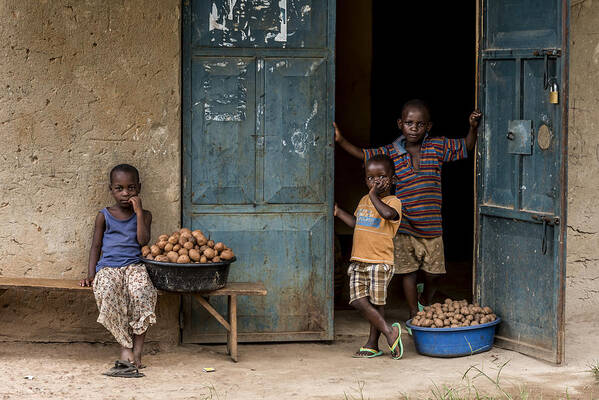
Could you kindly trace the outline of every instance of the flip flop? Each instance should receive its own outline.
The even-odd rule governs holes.
[[[115,362],[115,366],[106,372],[101,374],[112,377],[135,378],[145,377],[145,374],[139,372],[137,367],[133,364],[127,361],[117,360]]]
[[[354,358],[372,358],[377,357],[383,355],[383,351],[378,351],[373,349],[362,347],[361,347],[358,352],[351,356]],[[361,352],[368,352],[372,354],[366,355],[360,355]]]
[[[402,358],[403,354],[403,344],[401,338],[401,328],[400,323],[396,322],[392,324],[392,327],[397,327],[398,329],[398,336],[392,346],[388,346],[391,352],[391,357],[396,360],[398,360]],[[399,355],[395,356],[393,355],[396,351],[398,346],[399,346]]]
[[[417,285],[417,289],[418,299],[420,296],[420,294],[422,294],[424,290],[424,283],[420,283],[418,284]],[[424,306],[418,301],[417,303],[418,307],[418,311],[424,311]],[[412,331],[406,324],[406,328],[407,332],[411,337],[412,335]]]

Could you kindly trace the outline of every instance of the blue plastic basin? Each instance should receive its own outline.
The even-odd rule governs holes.
[[[416,348],[418,353],[429,356],[450,358],[475,354],[490,350],[493,345],[496,326],[502,321],[499,317],[495,321],[479,325],[467,327],[449,328],[431,328],[415,326],[411,324],[411,319],[405,323],[411,329]]]

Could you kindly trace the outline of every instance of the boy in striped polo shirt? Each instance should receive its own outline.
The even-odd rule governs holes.
[[[466,137],[461,139],[451,139],[444,137],[430,137],[429,132],[433,124],[430,119],[430,110],[422,100],[411,100],[403,105],[401,117],[397,122],[402,135],[392,143],[378,148],[368,149],[361,149],[347,141],[335,124],[335,140],[346,151],[357,158],[367,160],[377,154],[387,154],[394,162],[396,179],[395,194],[402,202],[402,215],[401,224],[394,239],[395,263],[395,273],[401,274],[404,292],[410,309],[410,317],[415,316],[420,305],[427,305],[431,303],[436,287],[437,278],[446,272],[442,236],[441,206],[442,202],[441,181],[441,169],[444,162],[454,161],[466,158],[468,151],[473,149],[476,142],[479,122],[482,114],[477,110],[473,111],[469,117],[470,128]],[[417,288],[417,272],[420,268],[424,273],[425,284],[423,293],[419,296]]]

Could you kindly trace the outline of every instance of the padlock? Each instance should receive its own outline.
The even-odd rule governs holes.
[[[558,81],[553,80],[551,84],[549,96],[549,100],[551,104],[558,104],[559,102],[559,88],[557,82]]]

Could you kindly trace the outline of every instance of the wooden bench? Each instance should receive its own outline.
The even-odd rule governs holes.
[[[238,283],[229,283],[223,288],[217,290],[190,294],[195,297],[198,301],[227,331],[227,352],[231,357],[233,361],[238,362],[237,337],[237,296],[250,295],[266,296],[267,290],[262,282],[251,283],[247,282],[240,282]],[[84,291],[91,292],[91,287],[83,287],[79,285],[79,280],[45,279],[31,278],[10,278],[0,277],[0,297],[7,289],[19,288],[42,289],[73,291]],[[210,304],[205,298],[209,296],[228,296],[228,320],[219,314]],[[161,291],[157,291],[160,295],[169,294],[180,295],[181,293]]]

